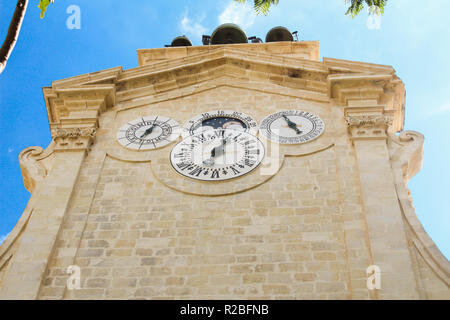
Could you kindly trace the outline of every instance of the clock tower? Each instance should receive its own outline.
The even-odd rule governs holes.
[[[319,42],[295,41],[287,29],[280,27],[270,30],[264,44],[260,38],[249,38],[238,26],[227,24],[216,29],[211,37],[204,36],[202,46],[193,46],[187,37],[178,37],[166,48],[138,50],[139,67],[127,70],[119,67],[56,81],[42,89],[53,139],[47,148],[31,147],[22,151],[19,157],[25,186],[32,195],[21,218],[0,249],[0,299],[449,299],[450,265],[424,230],[415,213],[406,183],[421,169],[424,138],[419,132],[403,131],[405,107],[405,86],[390,66],[319,57]]]

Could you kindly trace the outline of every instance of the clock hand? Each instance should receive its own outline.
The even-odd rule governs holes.
[[[227,140],[226,139],[222,139],[222,144],[219,146],[213,149],[214,151],[215,149],[214,154],[215,154],[214,157],[218,155],[220,155],[224,153],[226,142],[227,144]]]
[[[153,125],[145,131],[140,137],[141,138],[143,138],[148,135],[151,134],[155,126],[156,125]]]
[[[211,154],[210,158],[203,161],[204,164],[210,166],[214,165],[214,158],[224,153],[225,146],[227,142],[227,140],[226,139],[222,139],[222,141],[221,145],[214,147],[211,151],[210,156]]]
[[[301,134],[302,132],[302,131],[298,129],[297,124],[290,120],[286,115],[282,115],[285,120],[287,123],[289,128],[290,128],[296,131],[297,134]]]

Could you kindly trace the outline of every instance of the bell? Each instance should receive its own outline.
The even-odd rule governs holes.
[[[179,36],[175,38],[174,39],[171,44],[170,46],[173,47],[188,46],[192,46],[192,44],[190,40],[185,36],[183,35],[184,36]]]
[[[231,44],[244,43],[248,43],[248,39],[244,31],[234,24],[230,23],[226,23],[216,28],[216,30],[212,33],[211,38],[211,45],[220,44]]]
[[[210,45],[211,37],[212,36],[207,35],[203,35],[202,37],[202,41],[203,45]]]
[[[252,42],[250,43],[263,43],[262,39],[258,37],[254,36],[250,37],[247,39]]]
[[[266,37],[266,43],[270,42],[287,41],[292,41],[294,40],[292,34],[287,28],[280,26],[272,28],[267,34]]]

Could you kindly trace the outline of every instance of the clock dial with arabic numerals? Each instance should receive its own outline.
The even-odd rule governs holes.
[[[182,131],[183,138],[201,132],[217,129],[231,129],[248,132],[254,135],[257,133],[257,121],[250,116],[241,112],[229,110],[214,110],[197,116],[187,121],[183,128],[183,133]]]
[[[170,157],[171,163],[173,167],[177,172],[186,177],[198,180],[207,181],[221,181],[236,178],[246,174],[258,167],[265,155],[265,150],[261,141],[256,137],[246,132],[230,129],[217,129],[198,133],[194,135],[189,136],[175,146],[172,151]]]
[[[284,144],[299,144],[311,141],[319,137],[325,131],[325,124],[321,118],[309,112],[298,110],[288,110],[272,114],[267,117],[261,122],[260,129],[260,133],[269,140]]]
[[[117,134],[117,139],[120,144],[128,149],[137,150],[148,150],[160,148],[176,140],[180,136],[181,129],[178,123],[174,120],[170,118],[159,116],[146,116],[126,123],[122,128],[120,128]]]

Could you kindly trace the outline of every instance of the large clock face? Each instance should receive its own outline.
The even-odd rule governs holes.
[[[209,181],[221,181],[235,178],[248,173],[258,167],[265,155],[265,150],[261,141],[256,137],[246,132],[230,129],[217,129],[215,130],[210,130],[189,136],[175,146],[172,151],[170,156],[171,164],[176,171],[184,176],[198,180]]]
[[[252,117],[241,112],[229,110],[215,110],[197,116],[187,121],[183,128],[182,134],[184,138],[190,135],[214,129],[231,129],[248,132],[254,135],[257,133],[257,122]]]
[[[159,116],[146,116],[127,123],[121,128],[119,130],[117,134],[117,139],[120,144],[127,148],[135,150],[148,150],[162,147],[177,139],[180,135],[181,129],[178,123],[174,120],[170,118]]]
[[[261,122],[260,129],[260,133],[268,139],[283,144],[299,144],[311,141],[319,137],[325,131],[325,125],[321,118],[315,115],[305,111],[295,110],[289,110],[287,111],[282,111],[268,116]]]

